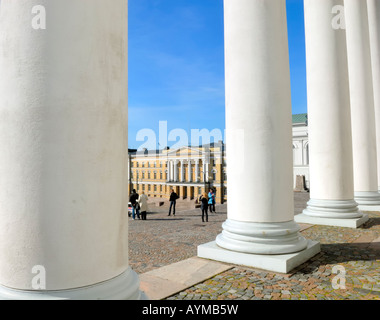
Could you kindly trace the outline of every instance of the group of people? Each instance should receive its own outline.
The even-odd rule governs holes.
[[[215,214],[215,193],[213,189],[210,189],[208,194],[206,193],[200,196],[199,201],[200,199],[201,204],[202,218],[202,222],[204,222],[204,218],[206,218],[206,222],[208,222],[208,209],[210,213],[214,212]]]
[[[141,214],[141,218],[142,220],[146,220],[146,216],[148,209],[148,199],[143,190],[141,195],[138,194],[134,188],[131,195],[130,194],[129,202],[131,203],[132,207],[132,219],[135,220],[137,215],[138,220],[139,218],[140,220],[140,212]]]
[[[148,208],[148,199],[143,190],[141,195],[138,194],[134,188],[130,196],[129,201],[132,206],[132,219],[135,220],[136,218],[140,219],[140,212],[141,214],[141,219],[146,221],[146,216]],[[205,218],[208,223],[208,212],[212,213],[213,211],[215,214],[215,193],[213,189],[209,189],[209,193],[205,193],[200,196],[199,200],[201,204],[202,218],[203,223]],[[170,203],[168,217],[172,212],[174,217],[175,215],[176,201],[179,197],[176,192],[172,189],[169,200]]]

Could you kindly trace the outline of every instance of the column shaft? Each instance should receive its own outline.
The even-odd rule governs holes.
[[[292,179],[292,139],[291,116],[290,81],[285,0],[271,0],[267,1],[251,0],[225,0],[225,58],[226,80],[226,114],[228,178],[228,218],[223,226],[224,232],[217,237],[216,242],[221,247],[232,250],[250,253],[270,254],[300,251],[306,248],[308,242],[297,234],[299,229],[293,219],[294,213]],[[276,234],[277,239],[271,238]]]
[[[345,11],[346,25],[348,65],[350,88],[353,152],[355,200],[361,205],[376,205],[380,210],[380,195],[378,191],[377,158],[375,116],[370,44],[369,39],[368,13],[366,1],[358,0],[345,0]]]
[[[377,159],[378,185],[378,189],[380,192],[380,2],[377,0],[367,0],[368,12],[370,43],[371,54],[372,72],[373,85],[374,101],[375,119],[376,123]]]
[[[344,29],[335,28],[332,24],[332,8],[339,5],[343,7],[343,0],[304,0],[306,42],[308,109],[310,173],[310,200],[303,214],[295,217],[296,222],[310,222],[318,224],[342,224],[351,223],[340,219],[356,219],[362,217],[354,198],[353,163],[348,72],[347,67],[346,38]],[[355,221],[352,226],[357,226]]]
[[[127,154],[127,0],[114,0],[111,5],[105,0],[84,1],[68,0],[15,1],[2,0],[0,16],[0,47],[8,49],[0,51],[0,146],[2,156],[0,160],[0,297],[16,299],[73,298],[89,299],[114,298],[129,298],[136,299],[140,296],[137,275],[128,267]],[[32,28],[32,7],[37,4],[44,6],[48,15],[46,30]],[[36,291],[33,282],[35,265],[46,270],[46,287]]]

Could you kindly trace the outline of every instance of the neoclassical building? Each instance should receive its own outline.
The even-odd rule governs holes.
[[[216,203],[223,203],[226,199],[227,192],[226,185],[227,180],[226,171],[225,145],[221,142],[194,147],[184,147],[177,149],[158,150],[150,151],[146,150],[129,152],[129,189],[135,189],[139,192],[144,191],[149,197],[160,198],[168,198],[172,189],[174,189],[181,199],[193,200],[199,198],[199,196],[211,187],[216,190]]]
[[[129,159],[128,163],[129,167],[129,191],[135,188],[138,193],[144,191],[150,198],[161,198],[165,199],[169,198],[171,190],[174,189],[181,199],[185,199],[190,201],[198,198],[203,193],[211,188],[215,190],[217,204],[227,201],[227,171],[226,148],[224,142],[220,141],[218,142],[200,146],[195,146],[183,147],[178,149],[156,150],[129,150]],[[297,175],[305,176],[306,187],[309,187],[309,152],[307,121],[307,113],[297,114],[292,116],[293,130],[293,151],[294,185],[295,185]]]

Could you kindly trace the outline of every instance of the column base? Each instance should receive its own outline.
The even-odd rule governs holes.
[[[371,191],[373,192],[355,192],[355,199],[358,204],[359,204],[359,208],[362,210],[369,211],[380,211],[380,193],[375,191]],[[366,208],[367,209],[362,209],[362,208]]]
[[[109,280],[89,286],[79,288],[64,290],[31,291],[21,290],[0,286],[0,299],[3,300],[147,300],[145,293],[139,290],[139,279],[136,273],[129,267],[125,272],[118,276]]]
[[[373,211],[380,212],[380,205],[359,205],[359,209],[362,211]]]
[[[216,244],[216,241],[211,242],[198,246],[198,257],[217,261],[257,268],[269,271],[283,273],[288,273],[292,270],[310,259],[321,251],[319,242],[307,240],[306,247],[304,250],[294,253],[289,254],[271,255],[251,254],[233,251],[222,248]]]
[[[368,220],[368,216],[359,211],[359,208],[357,202],[353,200],[332,200],[310,199],[307,207],[302,214],[297,214],[294,218],[297,223],[303,223],[334,226],[357,228]]]
[[[276,254],[284,254],[297,252],[303,250],[307,247],[307,240],[300,236],[299,233],[300,228],[294,221],[266,223],[245,222],[228,219],[223,223],[223,232],[216,237],[216,244],[221,247],[228,250],[251,254],[263,254],[267,255]]]
[[[319,217],[315,217],[305,214],[299,214],[294,217],[294,218],[297,223],[304,223],[309,224],[322,225],[342,227],[357,228],[369,220],[369,218],[367,214],[362,214],[362,217],[358,218],[345,219],[329,218]]]

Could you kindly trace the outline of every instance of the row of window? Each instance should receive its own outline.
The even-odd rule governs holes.
[[[147,168],[153,167],[155,168],[160,167],[158,168],[166,167],[166,163],[163,167],[163,165],[160,161],[158,164],[158,167],[156,162],[154,162],[151,164],[150,162],[146,162]],[[137,161],[136,162],[132,162],[132,167],[134,167],[138,168],[140,165],[141,163],[141,167],[145,167],[145,162],[141,162]],[[210,162],[211,166],[214,167],[217,165],[220,160],[215,160],[211,159]]]
[[[151,178],[155,180],[157,179],[157,173],[155,170],[153,173],[153,177],[151,177],[151,172],[149,171],[148,170],[146,179],[151,179]],[[139,171],[136,170],[134,174],[133,170],[131,173],[131,179],[135,179],[133,178],[139,179]],[[212,178],[213,180],[217,180],[216,175],[216,171],[212,171]],[[159,179],[162,180],[163,178],[163,173],[161,170],[159,173]],[[145,173],[143,170],[141,173],[141,179],[145,179]],[[226,172],[223,172],[223,180],[227,180],[227,176]],[[166,171],[165,174],[165,179],[169,178],[168,177]],[[201,175],[199,176],[202,176],[202,172]]]

